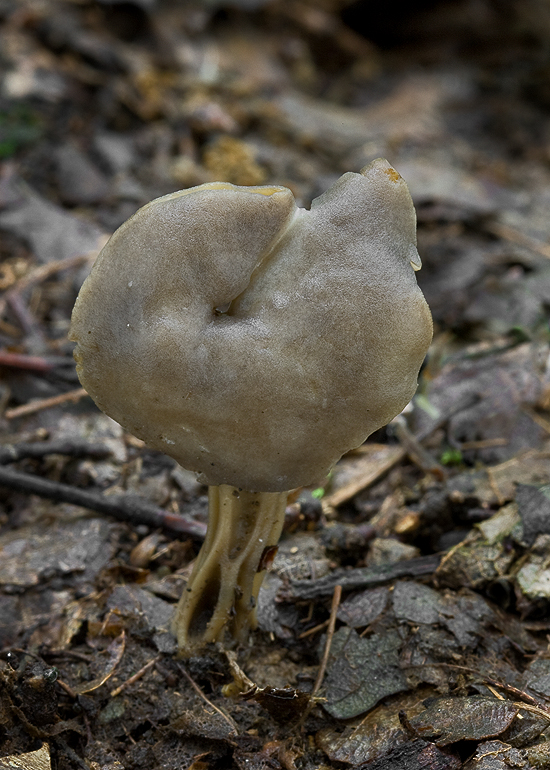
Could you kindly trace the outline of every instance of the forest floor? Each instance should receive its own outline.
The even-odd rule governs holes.
[[[338,0],[211,0],[0,0],[0,721],[0,767],[193,770],[454,769],[550,768],[550,6],[547,0],[422,1],[404,14],[399,3]],[[285,184],[305,207],[345,171],[356,171],[383,155],[406,179],[417,210],[421,271],[416,275],[433,313],[435,334],[414,401],[401,416],[339,462],[329,480],[297,492],[289,506],[280,549],[260,597],[257,632],[231,655],[219,645],[189,660],[179,660],[169,622],[205,533],[207,497],[196,478],[101,414],[79,386],[67,331],[76,294],[107,237],[138,208],[159,195],[217,179],[240,185]],[[231,682],[235,696],[221,692]]]

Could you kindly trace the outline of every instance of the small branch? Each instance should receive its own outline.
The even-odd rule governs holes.
[[[545,431],[550,434],[550,421],[538,413],[531,407],[524,405],[521,410],[526,414],[540,427]]]
[[[64,270],[72,269],[86,263],[92,263],[101,247],[101,243],[106,242],[107,236],[98,245],[98,251],[94,251],[86,254],[72,256],[61,260],[52,261],[34,268],[13,284],[0,300],[0,317],[4,314],[9,301],[12,295],[22,293],[32,285],[43,281]]]
[[[65,440],[12,444],[0,446],[0,466],[13,462],[17,462],[23,459],[39,459],[48,455],[55,454],[67,456],[74,458],[89,457],[96,459],[102,459],[111,455],[111,449],[101,444],[93,444],[71,439]]]
[[[57,679],[56,682],[64,691],[67,695],[73,699],[76,699],[79,695],[65,682],[63,680]]]
[[[530,249],[530,250],[550,259],[550,245],[538,239],[532,237],[514,228],[500,222],[491,222],[486,225],[486,229],[501,238]]]
[[[475,668],[454,664],[441,662],[439,663],[421,664],[406,666],[404,668],[415,668],[428,666],[432,668],[439,667],[446,668],[468,672],[476,678],[480,678],[488,685],[502,689],[510,694],[520,698],[524,702],[520,704],[523,709],[526,704],[544,711],[546,717],[550,716],[550,708],[541,706],[540,702],[528,693],[518,688],[508,684],[500,682],[492,678],[487,676]]]
[[[203,700],[226,721],[237,736],[239,732],[237,725],[231,717],[211,702],[202,691],[185,669],[181,663],[177,663],[178,668],[190,685],[199,696]]]
[[[312,692],[309,697],[309,702],[298,724],[301,730],[304,724],[316,702],[319,700],[316,696],[322,684],[325,674],[333,638],[338,608],[341,600],[342,592],[342,585],[336,585],[334,589],[332,600],[326,640],[322,658]]]
[[[446,476],[446,471],[422,445],[418,439],[408,428],[405,419],[401,416],[397,416],[392,423],[396,436],[410,460],[426,473],[430,473],[442,481]]]
[[[297,639],[303,639],[308,637],[322,630],[328,626],[330,621],[327,620],[305,631],[298,635]]]
[[[48,657],[53,657],[62,658],[64,657],[71,658],[85,662],[86,664],[90,664],[90,655],[77,652],[77,651],[62,649],[56,649],[52,648],[43,651],[42,656],[43,658]],[[25,650],[20,650],[25,654],[29,654],[24,651]]]
[[[8,306],[17,320],[21,328],[27,337],[32,337],[35,343],[38,343],[40,348],[46,349],[47,343],[43,330],[35,317],[23,299],[20,293],[11,291],[6,296]]]
[[[316,680],[310,697],[313,699],[319,690],[323,681],[327,665],[334,633],[337,613],[341,598],[342,592],[342,585],[335,585],[332,601],[326,641],[323,655]]]
[[[546,710],[539,707],[536,707],[526,703],[514,702],[513,706],[514,705],[517,707],[538,715],[539,716],[544,718],[548,721],[550,721],[550,713]]]
[[[290,580],[290,584],[281,587],[278,593],[278,599],[285,601],[313,601],[325,596],[331,595],[337,584],[341,584],[343,591],[357,590],[379,586],[403,577],[418,577],[434,574],[441,561],[441,557],[438,553],[369,568],[357,568],[348,570],[341,568],[329,574],[315,580]]]
[[[57,502],[62,502],[80,506],[112,517],[121,521],[126,521],[134,525],[143,524],[155,528],[161,528],[173,534],[185,535],[202,541],[206,533],[206,525],[200,522],[196,522],[176,514],[172,514],[145,503],[139,497],[127,495],[104,496],[30,474],[13,470],[0,466],[0,485],[25,494],[33,494]]]
[[[387,454],[380,463],[373,463],[360,478],[353,479],[324,498],[323,502],[332,507],[337,507],[347,501],[366,488],[371,486],[392,468],[399,463],[410,453],[412,462],[416,462],[418,457],[424,457],[425,462],[418,460],[419,464],[424,470],[424,464],[429,471],[444,477],[445,472],[421,446],[421,442],[428,438],[434,431],[444,426],[454,415],[468,408],[478,400],[469,396],[454,405],[451,411],[442,415],[417,434],[413,434],[407,430],[408,442],[404,441],[404,430],[400,437],[400,446],[391,447],[385,446]],[[394,425],[395,421],[391,421],[390,426]],[[399,417],[394,419],[399,421]],[[364,445],[366,449],[369,445]]]
[[[34,268],[23,277],[12,287],[11,291],[21,292],[32,285],[43,281],[62,271],[75,268],[94,260],[97,252],[93,252],[73,256],[60,260],[52,261]]]
[[[78,401],[82,398],[88,395],[87,391],[81,387],[77,389],[49,398],[32,401],[24,405],[7,410],[4,414],[6,419],[12,419],[30,414],[63,404],[69,401],[74,403]]]
[[[44,357],[38,356],[34,356],[18,353],[14,353],[4,350],[0,350],[0,366],[22,369],[44,373],[52,371],[55,367],[56,363]]]
[[[119,695],[123,690],[143,677],[143,676],[160,658],[160,656],[156,656],[156,657],[152,659],[133,675],[120,685],[112,690],[110,694],[112,698]]]

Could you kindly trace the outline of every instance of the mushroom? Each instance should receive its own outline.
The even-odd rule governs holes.
[[[167,195],[148,203],[113,234],[83,285],[74,307],[71,329],[79,378],[99,407],[137,437],[169,455],[210,487],[208,533],[176,612],[175,628],[181,653],[187,656],[208,642],[221,639],[226,626],[234,638],[243,641],[256,622],[254,609],[266,562],[274,552],[282,530],[288,491],[323,479],[343,453],[358,445],[402,410],[415,393],[418,373],[432,336],[431,315],[414,276],[421,263],[416,248],[416,220],[411,198],[402,177],[382,158],[357,173],[346,173],[307,210],[298,208],[290,190],[276,186],[246,187],[214,182]]]

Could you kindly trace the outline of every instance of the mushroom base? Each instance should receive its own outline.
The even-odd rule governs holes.
[[[288,492],[251,492],[228,485],[209,486],[209,519],[206,537],[176,611],[174,627],[181,656],[191,655],[207,643],[220,640],[226,626],[234,640],[244,641],[249,630],[256,627],[256,602],[267,564],[274,555],[284,522]]]

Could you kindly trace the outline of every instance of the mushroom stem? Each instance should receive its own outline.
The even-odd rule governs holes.
[[[288,492],[251,492],[228,485],[209,486],[209,519],[206,537],[176,611],[174,626],[181,654],[185,656],[207,643],[219,640],[226,625],[230,625],[232,637],[244,642],[249,629],[256,627],[256,601],[265,573],[264,556],[277,545],[283,526]]]

